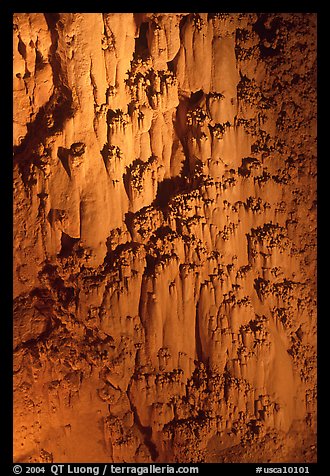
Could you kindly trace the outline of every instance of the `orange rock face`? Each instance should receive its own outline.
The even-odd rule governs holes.
[[[312,14],[64,13],[20,13],[14,15],[14,449],[16,462],[310,462],[316,459],[316,15]]]

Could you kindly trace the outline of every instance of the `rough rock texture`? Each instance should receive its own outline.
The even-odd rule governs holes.
[[[243,14],[131,13],[60,14],[22,13],[14,15],[14,358],[15,461],[30,462],[110,461],[119,462],[171,462],[316,461],[316,14]]]

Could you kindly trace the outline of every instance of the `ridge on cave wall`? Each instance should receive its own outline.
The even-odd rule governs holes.
[[[14,453],[16,462],[286,462],[313,462],[316,457],[316,14],[199,13],[19,13],[14,15],[13,84],[14,118]]]

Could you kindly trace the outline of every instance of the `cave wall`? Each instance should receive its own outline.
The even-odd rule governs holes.
[[[124,13],[20,13],[14,15],[13,83],[14,123],[14,452],[16,461],[37,462],[103,461],[126,462],[315,461],[316,429],[316,14]]]

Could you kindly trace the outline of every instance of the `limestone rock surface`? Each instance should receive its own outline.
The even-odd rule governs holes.
[[[316,15],[299,13],[251,14],[205,13],[15,13],[13,29],[14,152],[14,448],[15,462],[313,462],[316,456]]]

